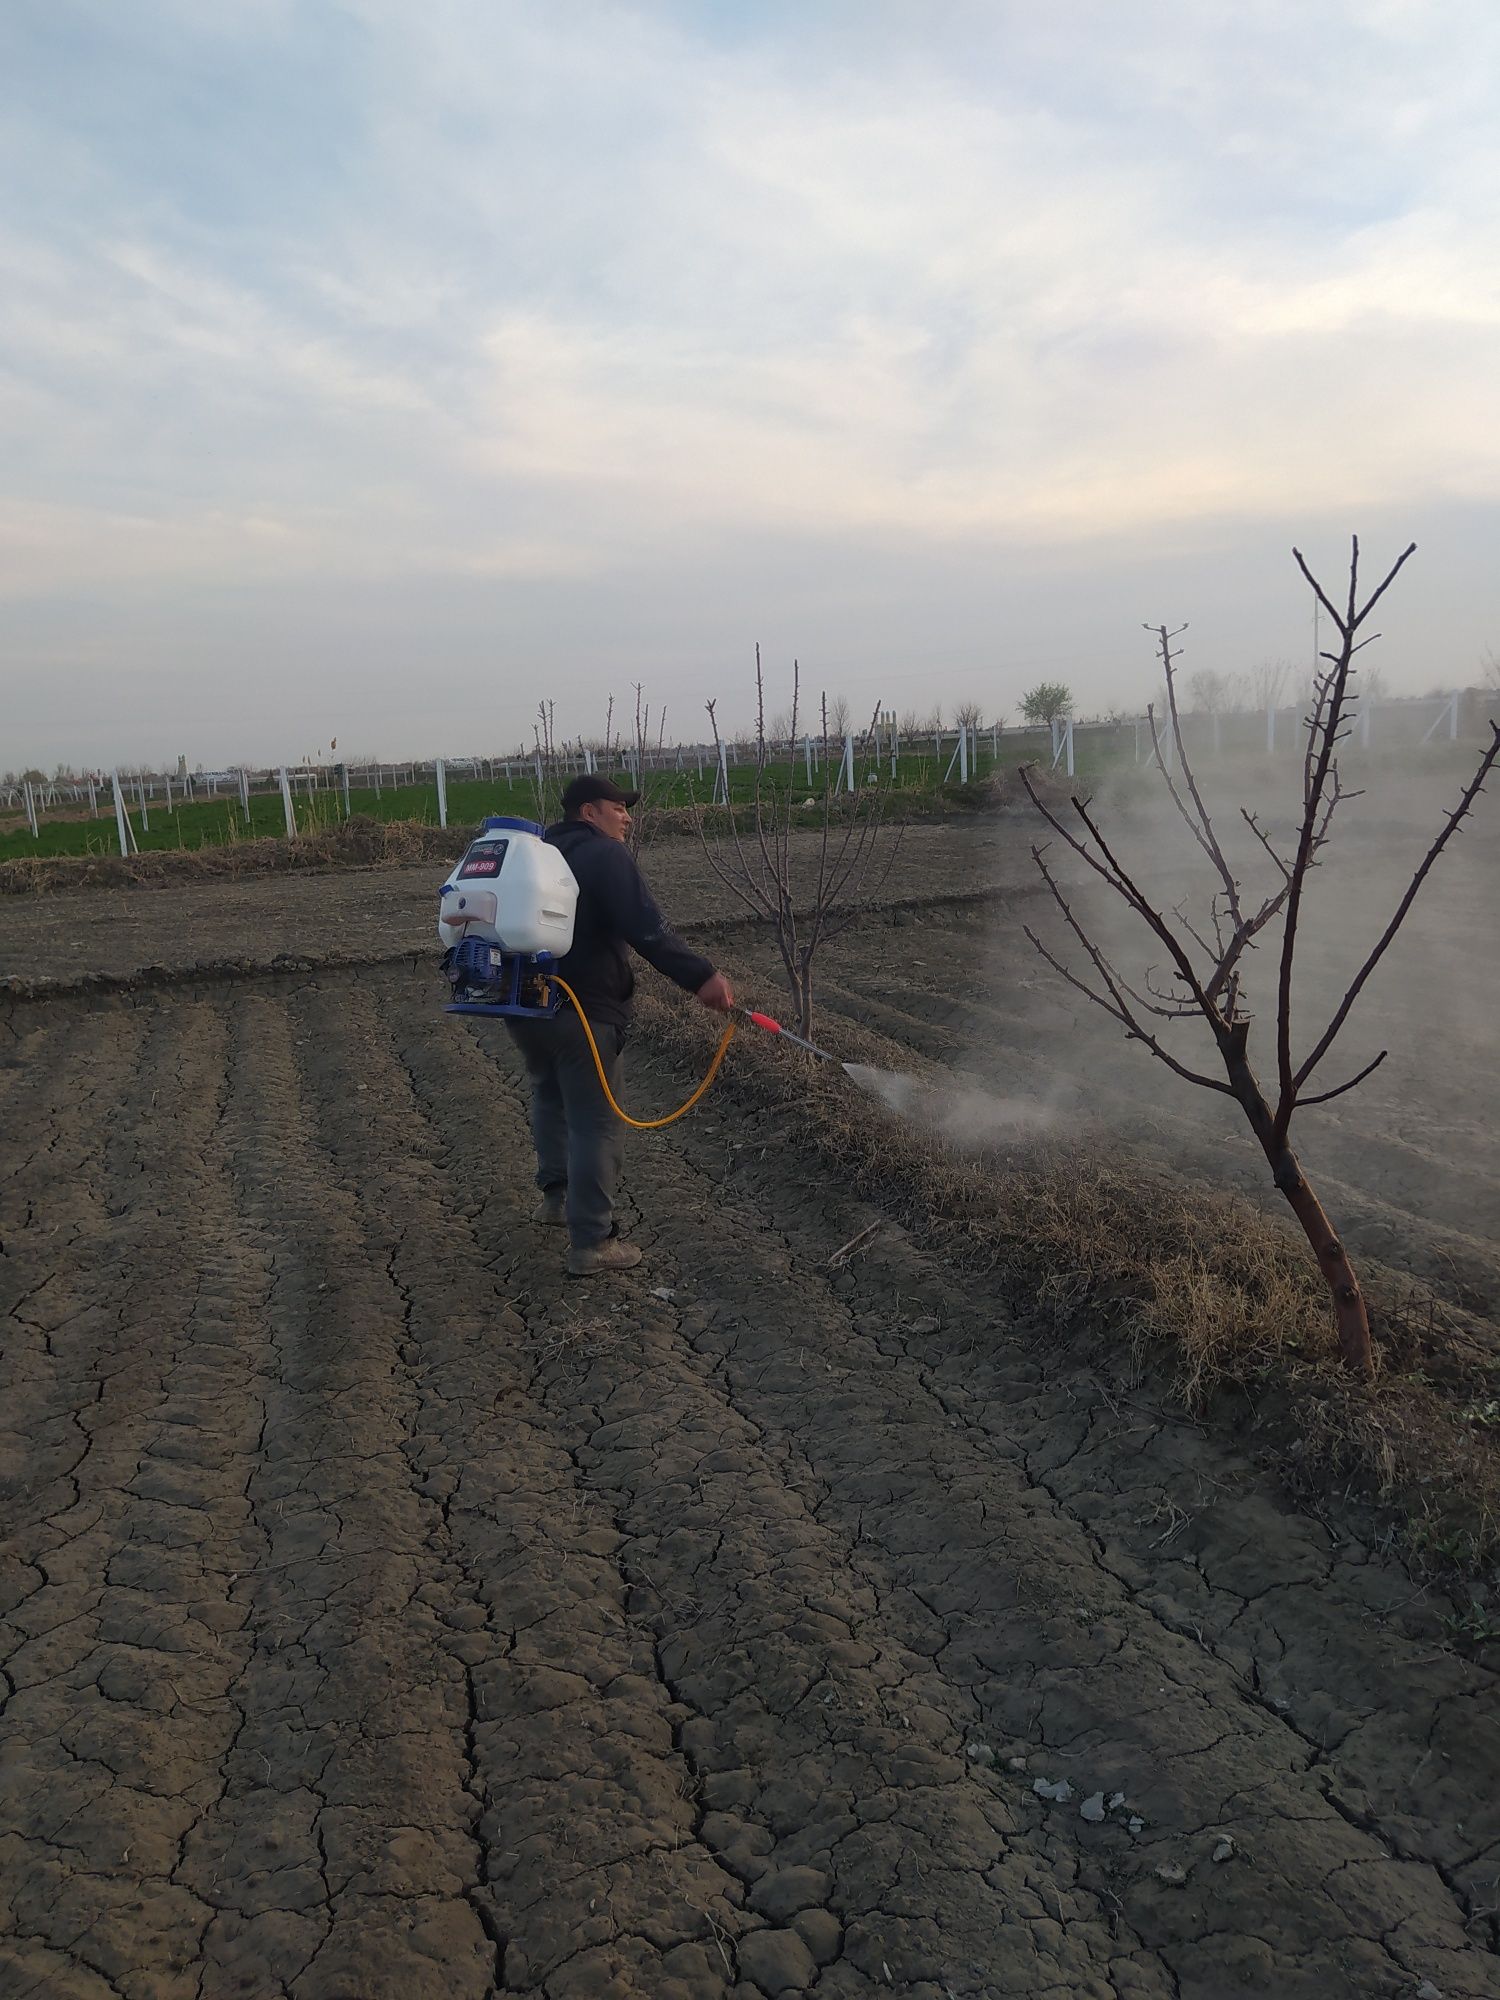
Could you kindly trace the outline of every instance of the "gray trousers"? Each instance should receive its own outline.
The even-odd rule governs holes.
[[[605,1099],[582,1026],[570,1008],[550,1019],[510,1020],[506,1025],[524,1061],[531,1084],[533,1135],[538,1164],[535,1182],[544,1191],[566,1190],[566,1219],[571,1243],[578,1248],[594,1247],[614,1234],[613,1201],[622,1160],[624,1127]],[[594,1030],[602,1060],[617,1102],[622,1092],[624,1029],[597,1023]]]

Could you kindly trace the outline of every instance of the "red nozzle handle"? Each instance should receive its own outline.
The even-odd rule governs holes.
[[[746,1014],[753,1024],[766,1032],[778,1034],[783,1032],[781,1025],[777,1020],[765,1014],[746,1009]]]

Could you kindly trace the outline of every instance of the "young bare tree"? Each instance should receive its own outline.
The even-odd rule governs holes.
[[[532,788],[538,821],[544,825],[552,823],[561,813],[561,792],[563,787],[555,739],[555,702],[544,700],[538,703],[537,720],[533,727],[533,749],[530,755]]]
[[[759,645],[755,651],[756,711],[753,793],[742,813],[725,806],[723,830],[710,833],[707,809],[698,806],[697,827],[710,867],[743,906],[771,923],[801,1037],[811,1036],[814,961],[820,945],[850,923],[863,901],[880,891],[894,862],[904,827],[890,818],[892,788],[887,779],[856,786],[852,795],[838,795],[844,729],[838,732],[826,693],[820,701],[818,738],[822,747],[813,819],[805,823],[813,850],[799,870],[795,865],[793,835],[797,797],[807,795],[794,761],[788,777],[777,773],[766,728],[763,672]],[[799,741],[800,667],[794,660],[789,733],[794,745]],[[705,703],[717,758],[723,750],[714,700]],[[872,736],[879,714],[878,704],[871,721]]]
[[[643,701],[643,685],[636,682],[633,753],[630,759],[632,788],[641,795],[632,813],[631,827],[627,843],[631,852],[637,855],[649,840],[664,796],[670,789],[670,777],[658,768],[653,768],[650,761],[653,748],[659,754],[664,747],[665,704],[659,711],[655,746],[651,740],[651,706]]]
[[[1173,641],[1183,629],[1153,628],[1166,678],[1167,726],[1177,777],[1169,767],[1154,709],[1149,710],[1157,769],[1174,805],[1218,880],[1206,922],[1195,925],[1178,911],[1164,914],[1101,828],[1088,800],[1072,799],[1082,836],[1062,821],[1022,773],[1034,806],[1077,858],[1122,899],[1164,951],[1169,968],[1167,985],[1156,984],[1153,967],[1136,983],[1123,977],[1074,912],[1039,845],[1032,854],[1063,918],[1093,970],[1088,976],[1073,971],[1028,928],[1027,935],[1042,957],[1174,1073],[1203,1088],[1227,1094],[1239,1104],[1270,1166],[1274,1182],[1296,1215],[1332,1294],[1340,1356],[1350,1370],[1369,1376],[1373,1365],[1368,1313],[1353,1265],[1289,1142],[1295,1112],[1339,1097],[1366,1079],[1388,1054],[1383,1049],[1352,1076],[1327,1090],[1314,1088],[1315,1074],[1330,1052],[1364,987],[1397,934],[1425,878],[1469,812],[1500,752],[1500,727],[1495,724],[1474,776],[1431,843],[1393,913],[1328,1019],[1301,1054],[1293,1050],[1293,983],[1305,894],[1342,798],[1336,754],[1354,715],[1354,657],[1374,636],[1356,637],[1416,547],[1411,544],[1362,604],[1359,599],[1359,544],[1353,541],[1346,601],[1337,607],[1295,549],[1295,561],[1337,632],[1338,650],[1324,652],[1307,721],[1301,805],[1294,849],[1284,854],[1251,811],[1240,814],[1275,871],[1265,892],[1247,900],[1224,851],[1191,766],[1179,718]],[[1263,931],[1278,920],[1281,932],[1275,996],[1274,1082],[1264,1086],[1251,1063],[1248,1047],[1252,1024],[1244,983],[1246,953]],[[1173,1024],[1194,1019],[1206,1024],[1224,1069],[1223,1079],[1189,1066],[1165,1045]]]

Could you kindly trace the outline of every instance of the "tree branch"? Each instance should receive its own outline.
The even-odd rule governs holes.
[[[1381,1065],[1389,1052],[1383,1049],[1368,1065],[1347,1081],[1331,1090],[1319,1094],[1298,1099],[1298,1108],[1327,1103],[1353,1089]]]
[[[1424,880],[1448,842],[1471,809],[1500,753],[1500,726],[1491,721],[1491,739],[1474,777],[1422,860],[1387,927],[1357,973],[1327,1029],[1294,1076],[1294,1085],[1299,1088],[1325,1056],[1344,1024],[1362,988],[1392,942]]]

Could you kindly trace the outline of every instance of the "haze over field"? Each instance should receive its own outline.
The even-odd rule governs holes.
[[[1309,601],[1287,553],[1292,540],[1331,578],[1358,528],[1374,564],[1422,544],[1388,612],[1378,664],[1398,691],[1466,682],[1499,636],[1491,554],[1500,517],[1495,69],[1500,15],[1486,0],[1193,4],[690,6],[293,4],[293,0],[17,0],[0,18],[3,285],[0,289],[0,765],[285,758],[336,736],[349,754],[487,750],[526,734],[539,693],[555,696],[559,734],[602,727],[605,696],[641,678],[676,730],[697,732],[704,692],[742,714],[753,641],[778,671],[800,652],[812,684],[901,707],[967,700],[1014,717],[1020,690],[1044,675],[1069,680],[1083,708],[1136,703],[1153,680],[1143,619],[1191,620],[1186,671],[1310,654]]]

